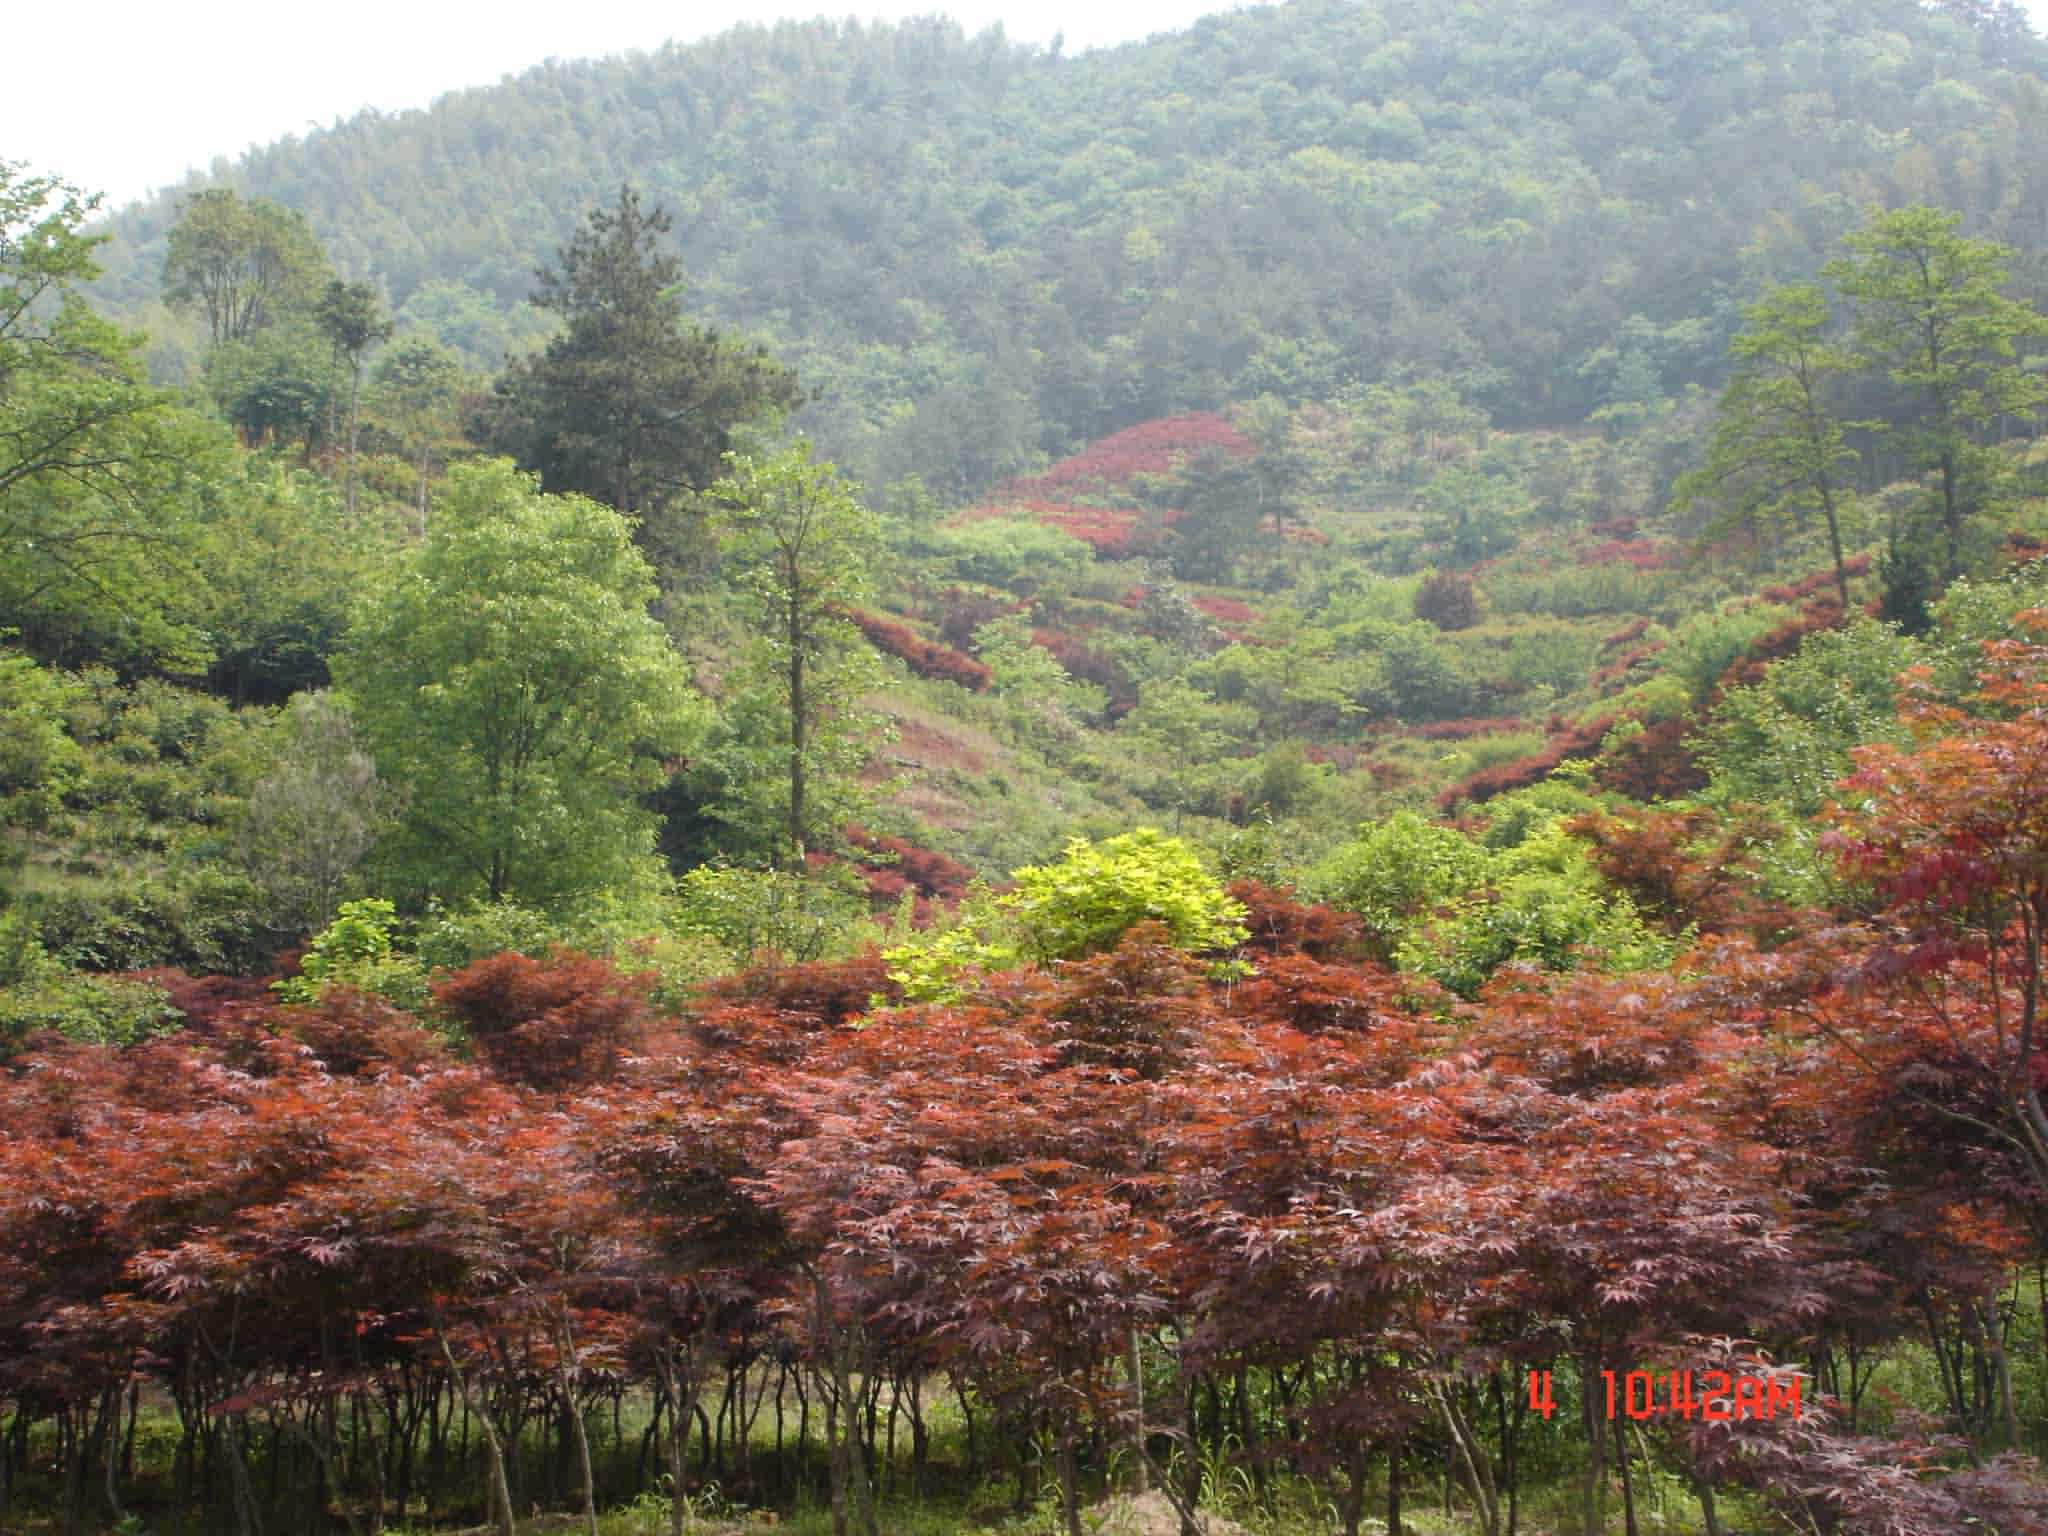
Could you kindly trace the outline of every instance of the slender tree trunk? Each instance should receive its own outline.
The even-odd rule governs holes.
[[[1130,1434],[1132,1449],[1132,1492],[1142,1498],[1149,1490],[1148,1462],[1146,1454],[1145,1409],[1140,1335],[1134,1326],[1127,1337],[1126,1367],[1131,1390],[1131,1411]]]
[[[805,723],[805,687],[800,610],[796,599],[792,596],[788,615],[790,732],[791,748],[789,763],[790,799],[788,834],[792,870],[801,871],[804,863],[804,843],[803,839],[805,782],[804,755],[807,747]]]
[[[514,1536],[514,1508],[508,1482],[502,1441],[493,1417],[476,1398],[472,1388],[456,1362],[445,1335],[436,1331],[455,1389],[462,1399],[467,1414],[475,1418],[482,1430],[487,1450],[487,1470],[492,1501],[494,1523],[498,1536]]]
[[[558,1343],[557,1360],[557,1378],[578,1461],[587,1536],[599,1536],[592,1460],[587,1429],[575,1393],[572,1373],[577,1363],[574,1343],[565,1301],[558,1304],[556,1327]]]
[[[358,443],[358,408],[361,361],[360,354],[352,354],[350,360],[351,369],[348,408],[348,437],[345,478],[345,513],[348,520],[353,521],[356,513],[356,466]]]

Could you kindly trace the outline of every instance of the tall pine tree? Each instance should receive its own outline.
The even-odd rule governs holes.
[[[716,480],[735,425],[796,406],[802,398],[794,372],[765,353],[685,322],[677,298],[682,279],[681,262],[658,248],[672,221],[659,207],[643,212],[637,192],[625,185],[614,208],[595,210],[552,265],[540,270],[535,303],[562,316],[567,326],[538,356],[516,361],[501,376],[487,436],[539,476],[548,492],[581,492],[641,521],[640,538],[660,567],[682,542],[682,514],[693,494]]]

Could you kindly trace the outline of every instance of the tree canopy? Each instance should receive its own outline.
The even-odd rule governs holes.
[[[666,763],[688,749],[704,728],[705,712],[663,630],[645,611],[655,587],[623,516],[580,496],[550,496],[503,460],[456,465],[425,541],[359,611],[334,670],[384,776],[407,794],[399,821],[381,852],[399,886],[455,901],[475,893],[544,907],[568,897],[635,881],[635,866],[653,849],[654,819],[637,799],[663,782]]]

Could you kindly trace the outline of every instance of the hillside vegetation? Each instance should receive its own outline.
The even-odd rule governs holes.
[[[1968,6],[1853,0],[1794,5],[1694,0],[1299,0],[1205,19],[1184,32],[1069,59],[934,20],[893,26],[785,23],[619,60],[558,64],[406,114],[365,116],[249,154],[225,180],[303,213],[347,276],[376,281],[397,313],[490,367],[533,332],[532,273],[624,181],[673,212],[692,312],[766,341],[820,397],[803,419],[829,452],[876,486],[915,473],[943,497],[966,494],[1141,421],[1273,392],[1300,401],[1383,380],[1440,376],[1503,425],[1561,425],[1718,380],[1740,305],[1761,281],[1810,275],[1869,203],[1928,202],[1962,210],[1972,231],[2028,250],[2021,284],[2040,293],[2048,182],[2035,147],[2048,133],[2048,52],[2005,8],[1973,27]],[[115,218],[104,293],[131,314],[153,296],[178,192]]]
[[[0,161],[0,1531],[223,1531],[984,1534],[2048,1536],[2048,195],[2042,46],[2007,4],[1397,3],[1245,11],[1073,60],[934,23],[758,28],[642,58],[565,66],[256,152],[215,183],[106,221],[54,173]]]

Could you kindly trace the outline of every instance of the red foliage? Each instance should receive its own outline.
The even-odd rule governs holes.
[[[892,1001],[901,995],[878,951],[871,948],[847,960],[813,962],[790,966],[758,966],[711,983],[706,998],[713,1003],[762,1006],[816,1030],[834,1029],[869,1011],[873,998]]]
[[[475,962],[435,985],[436,1000],[467,1029],[480,1052],[501,1077],[539,1088],[553,1089],[605,1080],[615,1075],[624,1055],[638,1043],[652,1021],[648,976],[624,976],[605,959],[558,949],[543,960],[508,952]]]
[[[1614,539],[1584,549],[1578,557],[1582,562],[1593,565],[1622,564],[1641,571],[1655,571],[1670,568],[1679,562],[1681,555],[1679,547],[1673,544],[1639,539]]]
[[[1072,495],[1122,490],[1140,475],[1164,476],[1173,473],[1180,464],[1211,448],[1237,459],[1255,455],[1257,446],[1216,413],[1199,412],[1139,424],[1094,442],[1081,453],[1060,461],[1039,476],[1009,482],[1003,489],[1004,496]]]
[[[975,692],[985,690],[992,674],[984,664],[949,647],[923,638],[903,624],[881,616],[855,610],[847,616],[876,648],[905,662],[913,673],[923,678],[951,682]]]
[[[1722,691],[1761,682],[1770,663],[1794,654],[1810,635],[1840,627],[1844,619],[1840,606],[1829,600],[1815,599],[1796,617],[1754,641],[1724,673],[1715,686]]]
[[[1831,566],[1792,583],[1775,585],[1763,588],[1759,595],[1769,601],[1788,605],[1802,602],[1824,593],[1834,594],[1836,587],[1835,572]],[[1860,554],[1844,562],[1844,573],[1851,578],[1861,577],[1870,570],[1871,558],[1868,554]]]
[[[973,869],[947,856],[894,836],[875,836],[857,824],[845,828],[848,841],[858,848],[895,855],[893,869],[907,885],[929,898],[951,902],[959,901],[975,877]]]
[[[128,973],[130,979],[161,987],[170,1006],[184,1017],[189,1028],[206,1031],[223,1022],[267,1009],[276,1001],[265,979],[216,975],[195,977],[177,968],[156,968]]]
[[[1638,618],[1619,630],[1603,638],[1600,647],[1603,651],[1631,644],[1644,636],[1651,626],[1652,621],[1647,618]]]
[[[1245,924],[1249,934],[1245,947],[1251,953],[1272,956],[1295,953],[1319,960],[1359,957],[1365,953],[1368,941],[1361,921],[1357,917],[1320,904],[1303,906],[1289,892],[1242,878],[1228,885],[1228,894],[1246,909]]]
[[[1461,572],[1441,571],[1432,573],[1418,586],[1413,605],[1416,616],[1443,631],[1454,631],[1469,628],[1479,621],[1480,612],[1471,577]]]
[[[1539,753],[1482,770],[1440,793],[1436,802],[1440,810],[1450,813],[1460,802],[1481,803],[1497,795],[1532,785],[1549,777],[1563,761],[1598,755],[1606,734],[1617,721],[1612,715],[1561,730]]]
[[[284,1010],[275,1017],[276,1026],[285,1034],[303,1043],[333,1073],[350,1076],[370,1076],[388,1070],[412,1075],[446,1062],[447,1054],[440,1040],[404,1011],[378,997],[336,988],[313,1004]]]
[[[1024,605],[991,595],[952,587],[943,596],[940,603],[939,633],[942,642],[965,654],[972,647],[976,631],[984,625],[1019,609]]]
[[[1666,649],[1664,642],[1656,642],[1651,644],[1630,649],[1595,671],[1591,679],[1595,687],[1599,687],[1624,680],[1634,668]]]
[[[1108,713],[1112,719],[1119,718],[1137,706],[1137,688],[1121,665],[1106,653],[1093,648],[1066,632],[1035,627],[1031,633],[1032,642],[1052,654],[1074,679],[1100,686],[1109,696]]]
[[[1192,598],[1192,605],[1199,611],[1225,625],[1248,626],[1258,623],[1261,617],[1255,609],[1238,599],[1217,595],[1202,595]]]
[[[1689,716],[1675,716],[1647,725],[1640,734],[1618,745],[1595,770],[1594,779],[1603,786],[1641,802],[1671,799],[1692,793],[1706,786],[1709,777],[1685,742],[1698,723]]]
[[[1591,858],[1606,882],[1627,893],[1638,909],[1677,934],[1691,925],[1706,933],[1744,932],[1763,941],[1782,937],[1794,920],[1792,913],[1760,900],[1755,893],[1756,848],[1769,845],[1770,825],[1695,808],[1683,811],[1649,810],[1627,817],[1593,813],[1573,819],[1569,830],[1591,844]]]

